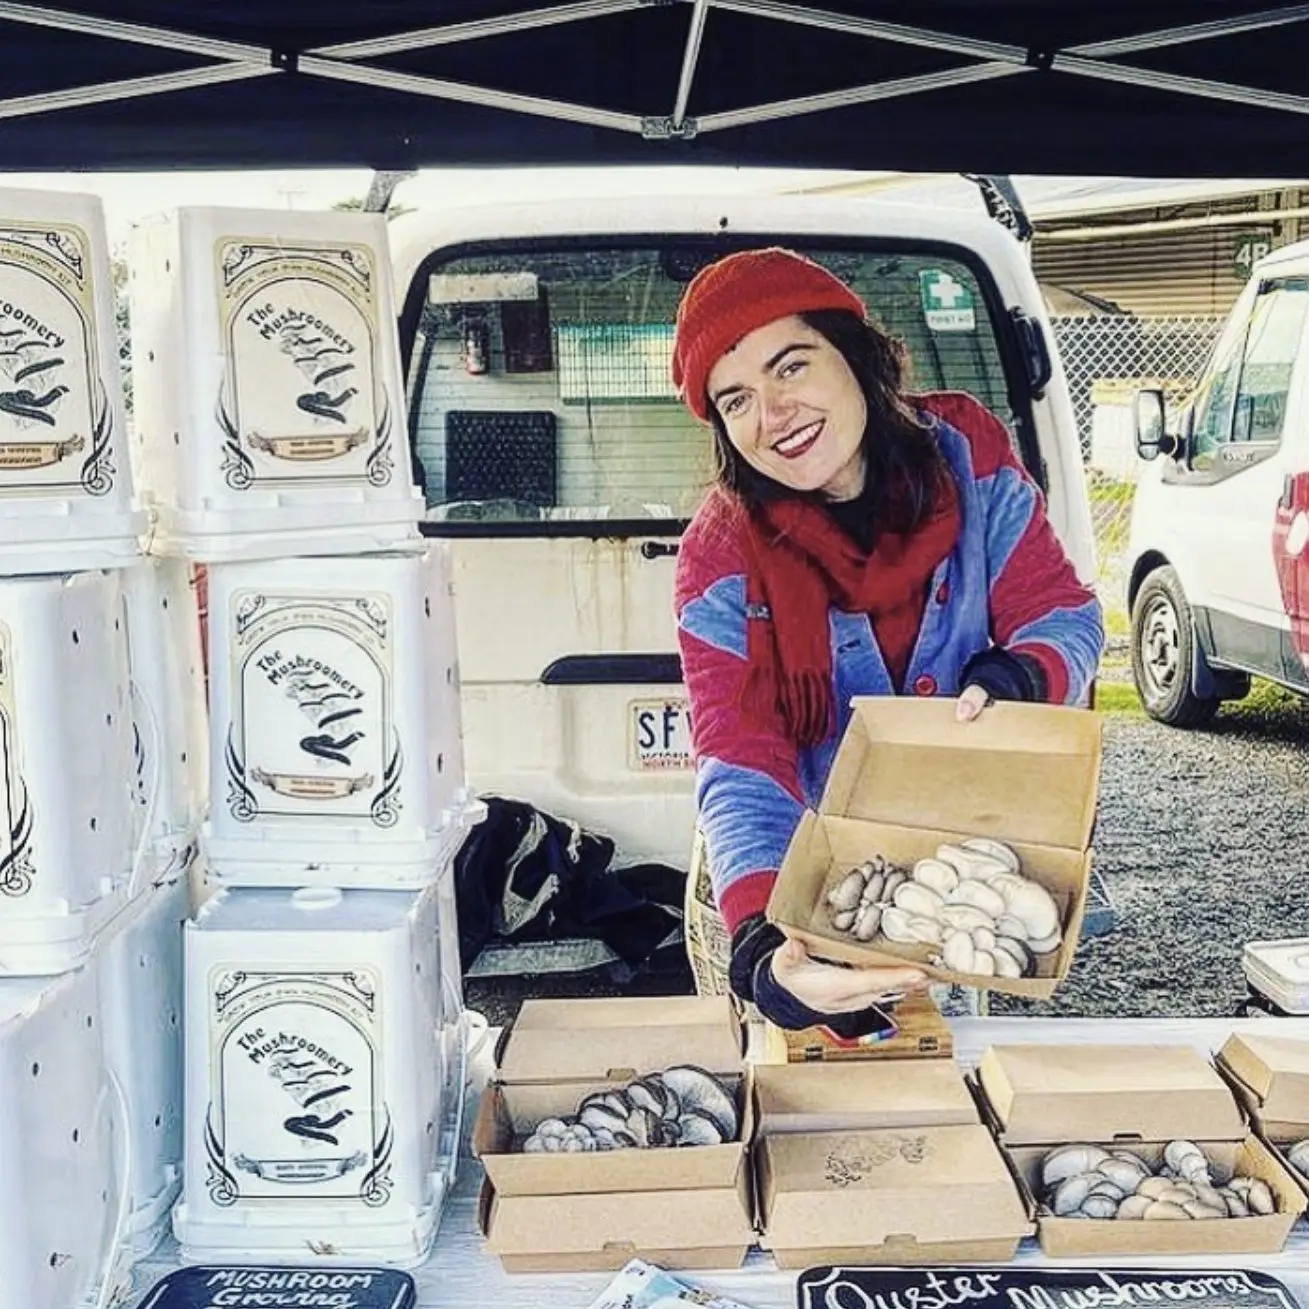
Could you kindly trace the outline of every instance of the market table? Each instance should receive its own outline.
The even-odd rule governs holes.
[[[490,1071],[495,1032],[474,1057],[469,1111],[465,1116],[465,1153],[457,1185],[446,1204],[433,1252],[425,1264],[413,1272],[419,1288],[419,1309],[471,1309],[475,1306],[510,1306],[525,1309],[586,1309],[613,1277],[610,1273],[534,1275],[507,1275],[497,1260],[483,1252],[476,1222],[477,1199],[482,1177],[481,1166],[467,1154],[467,1133],[477,1096]],[[1073,1043],[1190,1044],[1210,1055],[1234,1030],[1309,1039],[1309,1019],[1046,1019],[989,1017],[951,1019],[959,1064],[973,1067],[987,1046],[998,1043]],[[744,1267],[730,1271],[688,1274],[686,1279],[756,1309],[788,1309],[795,1304],[796,1273],[777,1270],[768,1254],[755,1250]],[[1309,1309],[1309,1223],[1299,1222],[1280,1255],[1235,1258],[1111,1259],[1112,1266],[1258,1269],[1280,1278]],[[177,1267],[176,1248],[169,1242],[137,1270],[137,1292],[143,1292],[158,1278]],[[1032,1266],[1054,1266],[1033,1238],[1023,1242],[1016,1263]],[[1087,1260],[1070,1265],[1087,1267]]]

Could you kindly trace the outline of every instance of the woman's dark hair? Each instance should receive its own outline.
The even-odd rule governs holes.
[[[921,422],[911,406],[904,389],[908,355],[901,343],[847,310],[823,310],[799,314],[808,325],[827,339],[846,360],[864,395],[868,414],[861,444],[866,462],[866,482],[861,498],[867,505],[874,529],[903,533],[915,530],[932,511],[938,480],[946,470],[934,434]],[[712,403],[709,412],[714,435],[717,478],[721,485],[737,494],[752,512],[767,502],[790,496],[823,502],[817,492],[799,492],[785,486],[752,467],[732,445],[721,417]]]

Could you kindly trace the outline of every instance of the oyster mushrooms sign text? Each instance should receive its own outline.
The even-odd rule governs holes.
[[[261,482],[353,480],[363,478],[376,487],[388,485],[393,474],[393,400],[380,376],[377,277],[374,252],[365,245],[296,245],[230,238],[218,244],[220,316],[227,365],[217,408],[225,436],[223,469],[228,486],[241,491]]]
[[[366,969],[337,973],[223,973],[213,982],[211,1000],[211,1099],[206,1134],[211,1199],[225,1207],[240,1199],[288,1197],[310,1188],[319,1197],[356,1198],[372,1208],[384,1204],[390,1196],[391,1128],[380,1085],[376,981]]]
[[[111,491],[116,470],[111,462],[114,411],[100,376],[95,328],[95,300],[90,273],[91,244],[85,231],[70,225],[30,226],[9,221],[0,223],[0,486],[46,492],[63,487],[97,498]]]
[[[1195,1309],[1227,1309],[1235,1303],[1255,1309],[1299,1309],[1296,1301],[1278,1280],[1261,1274],[1242,1271],[1155,1272],[1104,1270],[1003,1271],[995,1273],[944,1266],[922,1271],[832,1267],[811,1269],[801,1275],[798,1287],[799,1309],[1157,1309],[1169,1305],[1191,1306]]]
[[[389,600],[384,596],[309,596],[240,591],[235,597],[233,656],[238,694],[232,708],[227,753],[230,811],[244,823],[262,814],[367,819],[381,828],[393,826],[399,813],[398,791],[403,761],[398,735],[393,724],[392,663],[393,626]]]

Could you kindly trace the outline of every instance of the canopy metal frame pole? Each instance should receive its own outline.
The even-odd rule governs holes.
[[[672,115],[629,113],[381,68],[365,60],[411,50],[483,39],[550,25],[592,20],[660,3],[666,0],[580,0],[491,18],[422,29],[369,40],[326,46],[301,54],[42,6],[0,0],[0,21],[32,25],[175,51],[217,61],[208,66],[0,100],[0,118],[12,118],[278,73],[296,73],[642,135],[649,139],[691,138],[702,132],[719,131],[1040,70],[1300,114],[1309,113],[1309,96],[1180,75],[1118,62],[1116,58],[1194,41],[1219,39],[1251,31],[1309,21],[1309,4],[1297,4],[1046,52],[865,18],[783,0],[680,0],[693,8]],[[979,61],[956,68],[694,117],[687,112],[708,14],[712,8],[939,51]]]

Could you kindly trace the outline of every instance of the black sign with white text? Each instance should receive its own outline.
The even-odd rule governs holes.
[[[804,1270],[797,1283],[798,1309],[1164,1309],[1168,1306],[1192,1309],[1299,1309],[1298,1302],[1281,1282],[1265,1274],[1240,1270],[1076,1269],[986,1269],[974,1267],[870,1268],[827,1266]]]

